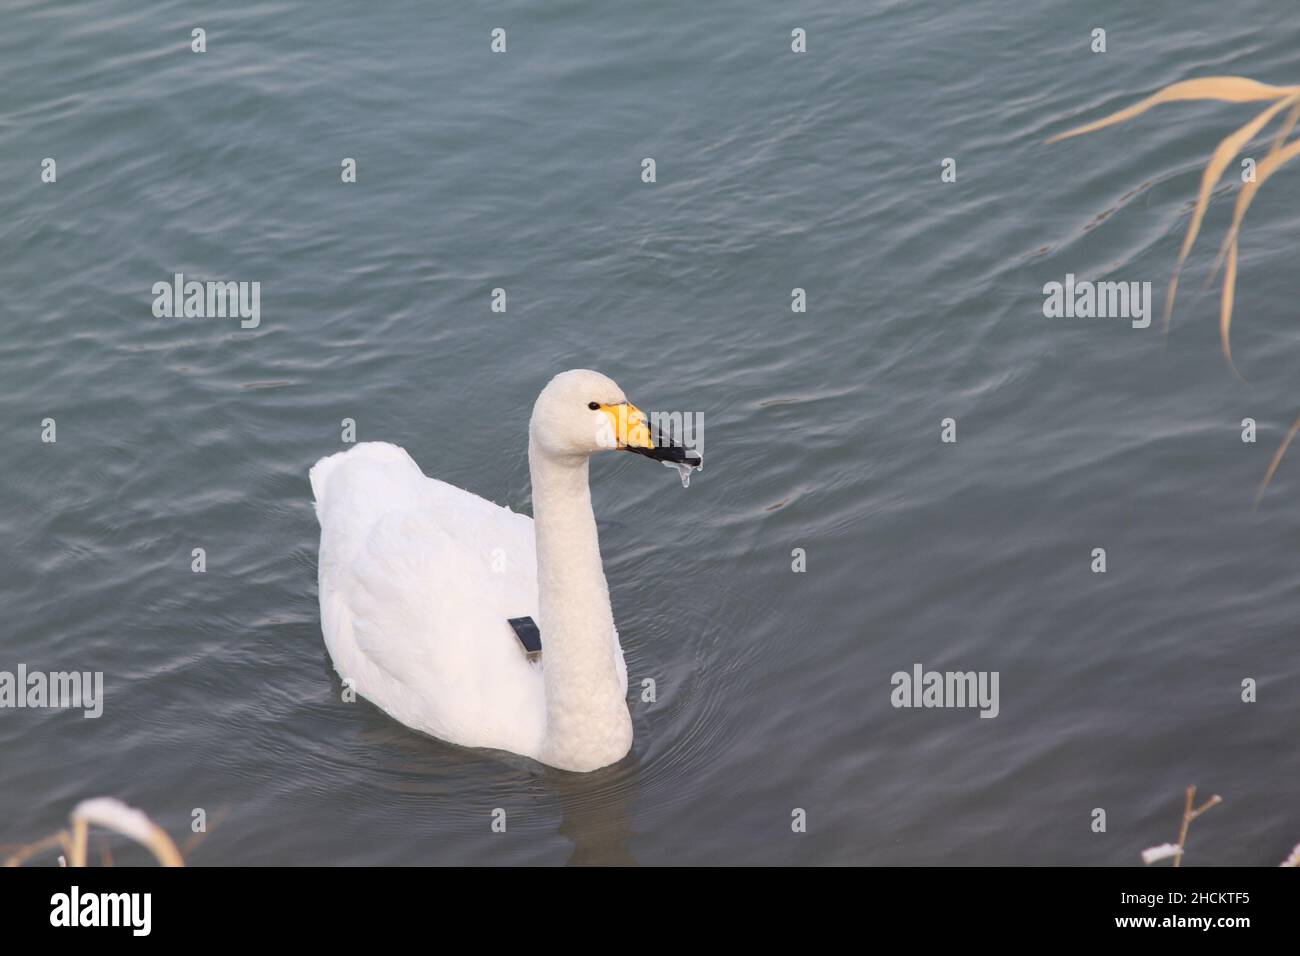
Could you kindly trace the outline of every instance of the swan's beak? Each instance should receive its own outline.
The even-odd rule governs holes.
[[[613,405],[603,405],[602,409],[612,420],[613,432],[617,437],[617,448],[637,453],[659,461],[699,466],[702,460],[699,453],[681,446],[662,444],[660,438],[652,433],[644,413],[629,401]]]

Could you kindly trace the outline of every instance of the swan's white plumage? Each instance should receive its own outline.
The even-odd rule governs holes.
[[[321,530],[319,582],[322,627],[326,645],[340,677],[351,679],[357,692],[406,725],[459,745],[502,749],[539,759],[546,735],[547,716],[544,681],[546,626],[539,613],[533,520],[449,484],[425,476],[404,449],[388,443],[364,443],[319,461],[309,472]],[[543,659],[540,665],[527,661],[507,619],[531,616],[542,630]],[[613,642],[615,663],[624,695],[627,684],[626,668],[616,631]]]

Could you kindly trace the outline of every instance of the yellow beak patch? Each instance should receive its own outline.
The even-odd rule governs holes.
[[[640,409],[628,402],[608,405],[601,405],[600,408],[610,419],[611,432],[615,439],[617,448],[653,448],[653,440],[645,415]]]

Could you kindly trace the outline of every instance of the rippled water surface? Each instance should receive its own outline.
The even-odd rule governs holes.
[[[0,33],[0,395],[5,437],[0,475],[0,668],[103,670],[107,702],[98,721],[65,711],[0,710],[0,844],[50,833],[81,797],[115,794],[182,834],[197,806],[210,816],[192,863],[1136,863],[1139,849],[1174,838],[1186,784],[1225,796],[1192,835],[1198,863],[1275,864],[1300,838],[1299,457],[1288,458],[1256,514],[1253,493],[1300,402],[1295,171],[1265,186],[1244,230],[1233,355],[1251,384],[1235,380],[1218,350],[1216,295],[1200,293],[1232,203],[1218,195],[1190,264],[1171,338],[1118,321],[1044,319],[1041,286],[1066,275],[1165,283],[1207,155],[1254,106],[1166,106],[1131,124],[1048,147],[1044,139],[1179,79],[1221,73],[1300,83],[1300,23],[1278,2],[1150,5],[986,2],[353,4],[282,2],[191,9],[186,3],[8,3]],[[653,677],[658,701],[631,700],[637,743],[626,761],[585,777],[411,733],[366,702],[344,703],[319,633],[309,465],[340,447],[340,422],[407,448],[426,472],[527,513],[526,419],[540,386],[569,366],[606,371],[643,407],[703,413],[707,466],[684,491],[673,473],[643,460],[595,460],[591,475],[607,573],[633,685]],[[890,676],[913,665],[1000,672],[1000,714],[892,708]],[[261,324],[153,317],[151,287],[174,275],[261,282]],[[508,29],[508,53],[489,52],[490,30]],[[1258,419],[1260,442],[1242,444],[1239,422]],[[192,27],[207,29],[208,53],[189,52]],[[792,28],[808,30],[808,54],[790,53]],[[341,158],[357,159],[358,183],[340,183]],[[1108,53],[1089,52],[1095,26],[1108,29]],[[508,290],[508,313],[489,311],[492,288]],[[56,158],[58,183],[40,183],[42,158]],[[642,158],[656,158],[658,183],[640,182]],[[494,807],[508,811],[507,834],[488,829]],[[957,183],[939,182],[943,158],[957,159]],[[808,313],[791,312],[792,288],[807,289]],[[1095,547],[1107,549],[1107,574],[1088,569]],[[957,444],[938,441],[946,417],[957,420]],[[57,420],[57,443],[40,442],[42,419]],[[791,833],[792,809],[807,811],[808,833]],[[1258,703],[1239,700],[1246,677],[1258,681]],[[806,549],[807,573],[791,572],[792,549]],[[1089,830],[1096,807],[1108,811],[1107,833]]]

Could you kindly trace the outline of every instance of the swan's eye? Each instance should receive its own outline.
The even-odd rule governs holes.
[[[588,408],[591,410],[597,410],[600,408],[600,404],[596,401],[592,401],[588,403]]]

